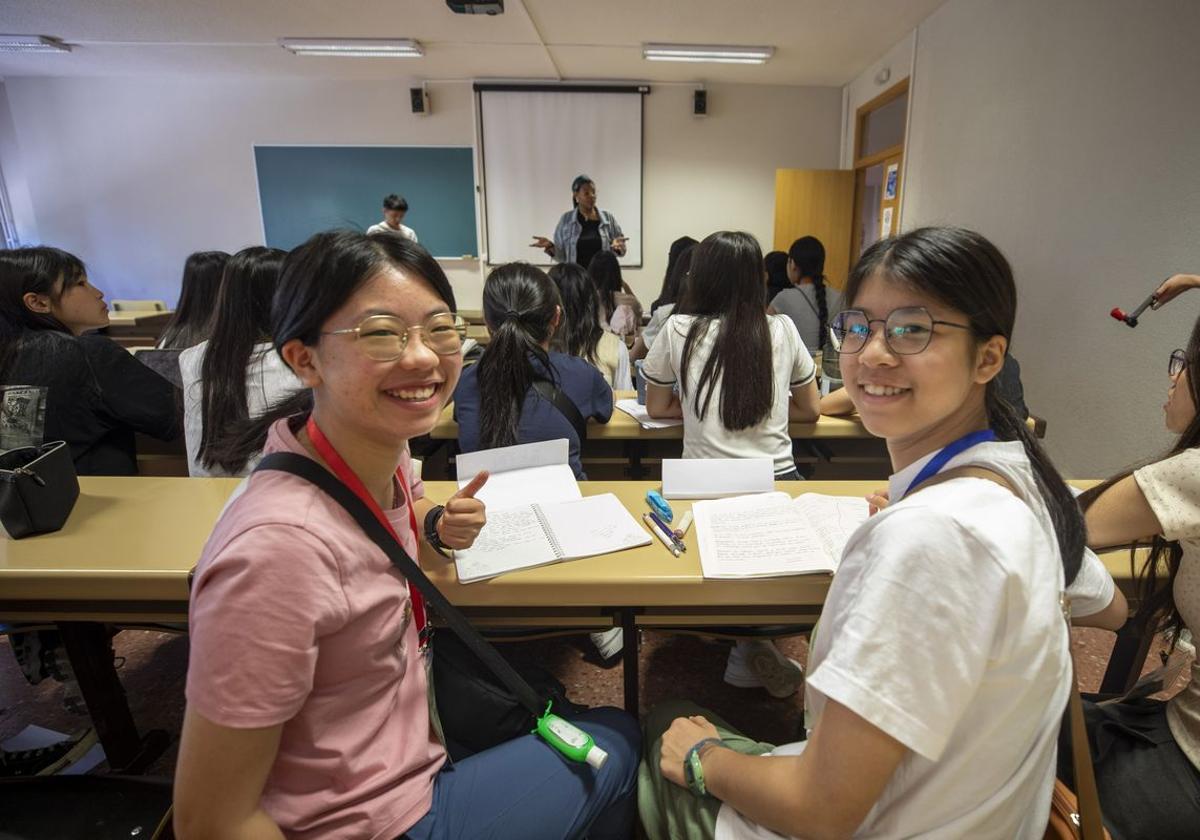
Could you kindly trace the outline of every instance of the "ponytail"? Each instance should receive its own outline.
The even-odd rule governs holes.
[[[1020,418],[1014,408],[1000,396],[997,379],[993,378],[986,386],[985,406],[990,427],[1001,441],[1020,440],[1033,470],[1037,486],[1045,503],[1053,525],[1061,556],[1066,583],[1070,585],[1078,574],[1086,545],[1086,528],[1082,512],[1075,497],[1024,420]]]
[[[814,292],[818,309],[818,350],[823,352],[828,336],[828,309],[825,282],[826,278],[819,274],[813,277]]]

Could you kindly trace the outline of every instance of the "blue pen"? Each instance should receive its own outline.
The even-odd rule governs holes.
[[[655,512],[651,511],[649,515],[654,522],[663,532],[667,536],[668,536],[681,551],[687,551],[686,546],[683,542],[675,536],[673,530],[667,526]]]

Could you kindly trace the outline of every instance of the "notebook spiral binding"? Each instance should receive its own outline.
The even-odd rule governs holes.
[[[531,506],[546,537],[555,554],[555,558],[562,559],[565,557],[565,553],[543,513],[540,505],[536,504],[532,504]]]

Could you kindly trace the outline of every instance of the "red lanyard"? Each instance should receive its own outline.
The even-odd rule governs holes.
[[[306,431],[316,450],[341,481],[363,501],[398,544],[402,544],[394,528],[376,501],[367,490],[361,480],[338,453],[310,415],[306,423]],[[410,599],[415,627],[423,646],[425,642],[426,611],[423,597],[419,591],[406,582]],[[404,496],[415,544],[419,547],[419,535],[414,508],[407,480],[398,468],[396,475]]]

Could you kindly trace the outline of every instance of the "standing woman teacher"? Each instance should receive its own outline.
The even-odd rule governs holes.
[[[531,247],[540,248],[557,263],[576,263],[586,268],[597,253],[610,250],[619,257],[626,254],[626,239],[618,223],[612,213],[597,208],[595,183],[586,175],[578,175],[571,184],[574,208],[563,214],[556,226],[552,240],[541,236],[535,236]]]

